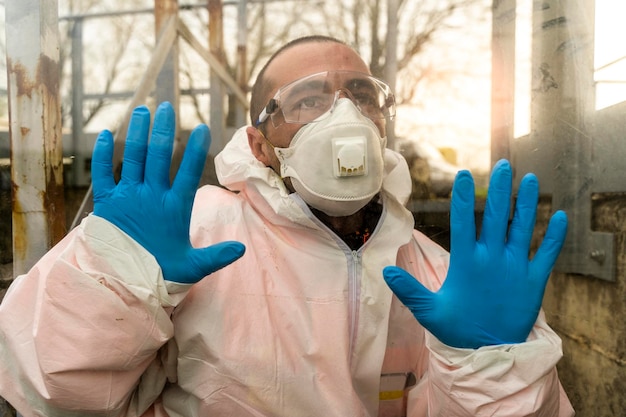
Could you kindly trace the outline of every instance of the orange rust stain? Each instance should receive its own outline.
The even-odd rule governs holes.
[[[16,191],[17,185],[13,183],[12,199],[13,211],[12,218],[13,222],[12,227],[13,240],[14,258],[19,259],[23,259],[28,246],[27,237],[27,225],[26,220],[27,220],[20,203],[16,198]]]
[[[48,177],[47,189],[42,196],[47,214],[47,221],[50,235],[48,245],[51,247],[60,241],[66,235],[66,224],[64,190],[62,184],[57,183],[55,179]]]
[[[46,183],[46,189],[39,191],[39,197],[46,212],[48,231],[46,238],[48,246],[51,247],[63,238],[66,233],[65,207],[63,183],[62,142],[60,134],[61,117],[59,102],[59,61],[40,53],[35,79],[30,76],[28,69],[20,62],[7,61],[9,75],[14,77],[18,99],[25,96],[31,99],[33,94],[41,94],[44,107],[42,114],[42,122],[45,133],[46,162],[43,167],[45,171]],[[23,207],[16,197],[19,185],[13,183],[13,238],[16,255],[25,255],[29,247],[27,223],[29,218],[29,207]],[[20,127],[20,132],[23,138],[32,130],[28,127]],[[24,177],[24,183],[29,182]]]
[[[11,59],[7,58],[7,62],[8,70],[9,74],[13,74],[15,78],[15,84],[17,88],[17,97],[26,96],[31,97],[33,89],[37,88],[36,87],[36,83],[29,77],[28,70],[20,61],[14,63]]]
[[[58,61],[44,54],[40,54],[37,70],[36,79],[38,84],[45,86],[48,93],[54,97],[58,96],[60,79],[59,74],[59,65]]]
[[[49,94],[54,96],[58,96],[60,79],[59,65],[58,61],[44,54],[40,54],[35,77],[31,78],[28,69],[20,61],[14,62],[9,58],[7,58],[8,73],[14,76],[17,89],[17,97],[26,96],[31,97],[33,91],[40,85],[44,85]]]

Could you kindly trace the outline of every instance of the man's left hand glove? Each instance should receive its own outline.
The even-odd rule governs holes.
[[[538,316],[548,278],[563,244],[567,229],[567,216],[560,210],[552,216],[542,243],[533,259],[529,262],[529,250],[535,222],[539,190],[537,178],[532,174],[527,174],[521,181],[513,219],[507,236],[512,184],[512,173],[509,161],[501,160],[495,166],[492,173],[480,237],[477,242],[474,215],[474,184],[471,174],[466,171],[459,172],[455,180],[451,204],[451,254],[448,274],[439,291],[432,293],[406,271],[394,266],[386,267],[383,272],[386,282],[401,301],[409,308],[420,323],[443,343],[456,348],[476,348],[489,345],[520,343],[526,340]]]

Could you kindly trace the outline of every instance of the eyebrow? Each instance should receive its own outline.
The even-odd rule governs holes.
[[[330,86],[329,80],[326,76],[324,79],[313,79],[300,83],[295,83],[288,88],[285,92],[286,96],[296,95],[304,91],[311,89],[317,89],[321,91],[327,90]],[[369,78],[365,77],[359,77],[357,78],[352,78],[345,81],[341,84],[343,88],[366,88],[370,90],[376,90]]]
[[[366,88],[374,89],[374,88],[373,84],[369,78],[353,78],[344,83],[344,86],[348,87],[352,86],[355,87],[368,87]]]
[[[325,80],[317,80],[313,79],[303,83],[298,83],[294,85],[290,88],[284,93],[286,98],[297,95],[308,90],[314,89],[322,91],[328,88],[328,82]]]

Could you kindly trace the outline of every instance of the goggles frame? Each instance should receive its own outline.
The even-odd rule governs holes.
[[[255,128],[271,118],[273,126],[277,127],[284,123],[307,124],[320,119],[334,108],[335,104],[341,93],[351,100],[363,115],[373,120],[387,119],[392,120],[395,116],[395,97],[390,88],[385,82],[366,73],[355,71],[333,70],[314,73],[293,81],[279,88],[273,97],[268,102],[255,122]],[[306,81],[314,85],[311,89],[319,88],[319,93],[323,94],[328,103],[322,104],[322,110],[303,116],[297,111],[298,118],[288,116],[285,112],[284,105],[287,100],[283,100],[283,96],[289,97],[287,93],[301,85],[306,87]],[[371,102],[373,97],[366,95],[366,101],[359,98],[364,95],[357,89],[365,86],[375,88],[377,96],[375,107]],[[329,81],[338,80],[342,81],[342,86],[329,88]],[[324,81],[316,87],[313,83],[315,81],[319,83],[320,79]]]

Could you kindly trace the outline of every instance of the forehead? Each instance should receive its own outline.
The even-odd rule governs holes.
[[[328,70],[355,71],[370,74],[369,69],[360,56],[349,47],[333,42],[316,42],[293,46],[276,57],[266,70],[266,76],[271,82],[273,87],[270,97],[281,87],[305,76]]]

